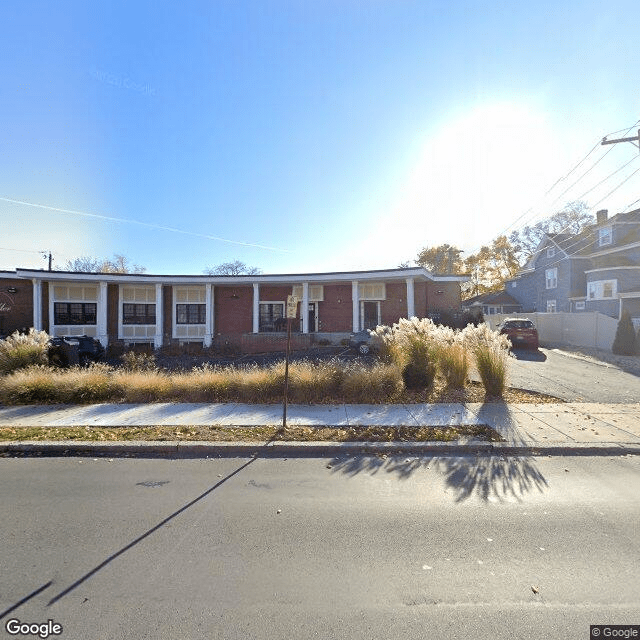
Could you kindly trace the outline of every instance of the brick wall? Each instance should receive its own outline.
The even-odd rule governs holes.
[[[30,281],[22,279],[0,278],[0,335],[9,335],[17,330],[33,327],[33,295],[32,284]],[[16,288],[16,293],[7,292],[9,288]]]
[[[216,286],[214,290],[215,302],[215,333],[224,336],[238,335],[251,332],[253,328],[252,324],[253,314],[253,288],[249,286],[226,287],[228,286]]]
[[[448,311],[452,312],[459,311],[461,307],[460,285],[456,282],[429,282],[427,285],[428,289],[427,296],[427,312],[442,311]]]
[[[352,288],[350,282],[349,284],[329,285],[324,285],[324,300],[319,303],[318,311],[319,323],[319,331],[324,332],[350,332],[352,329]]]

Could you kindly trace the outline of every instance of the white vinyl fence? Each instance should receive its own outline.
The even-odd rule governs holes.
[[[485,316],[485,320],[493,330],[504,318],[511,317],[528,318],[533,321],[538,331],[540,343],[544,346],[545,343],[562,344],[597,348],[610,351],[615,337],[618,320],[597,312],[568,313],[558,312],[559,313],[499,314]]]

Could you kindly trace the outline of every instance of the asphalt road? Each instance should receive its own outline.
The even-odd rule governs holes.
[[[7,621],[62,624],[65,639],[236,639],[357,638],[377,639],[438,638],[587,640],[590,624],[640,624],[640,457],[601,458],[505,459],[493,458],[387,459],[362,457],[337,460],[252,460],[0,459],[0,480],[3,496],[0,607],[3,633]]]
[[[552,349],[541,349],[536,352],[522,350],[514,351],[515,358],[510,360],[509,373],[509,382],[510,386],[541,392],[572,402],[627,403],[640,403],[640,377],[623,371],[611,365],[594,363],[581,358],[574,357]]]

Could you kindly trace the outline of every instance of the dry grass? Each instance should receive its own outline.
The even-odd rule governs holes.
[[[346,427],[323,427],[289,426],[285,429],[273,425],[258,427],[175,426],[121,427],[26,427],[0,428],[0,441],[80,441],[103,442],[130,441],[192,441],[215,442],[249,442],[264,443],[268,441],[299,442],[382,442],[436,441],[451,442],[461,438],[492,442],[502,441],[500,437],[493,429],[483,425],[452,427],[414,427],[406,426],[390,427],[368,426]]]

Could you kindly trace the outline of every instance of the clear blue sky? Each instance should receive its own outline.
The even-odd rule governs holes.
[[[441,1],[347,0],[160,2],[23,2],[3,2],[0,14],[3,30],[0,66],[0,269],[46,266],[38,251],[52,251],[57,267],[73,257],[124,254],[151,273],[202,273],[205,267],[236,259],[271,273],[388,268],[415,257],[422,247],[448,242],[471,252],[513,224],[532,223],[596,186],[584,199],[593,207],[619,211],[640,197],[640,172],[599,203],[640,165],[638,150],[629,143],[597,148],[585,164],[544,198],[545,191],[582,159],[605,134],[634,125],[640,118],[640,3],[636,0]],[[564,195],[563,191],[609,149],[609,155]],[[627,162],[628,166],[597,188],[597,183]]]

